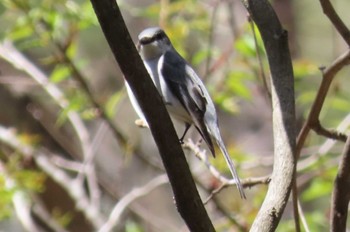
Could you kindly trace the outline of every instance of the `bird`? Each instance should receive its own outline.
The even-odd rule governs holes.
[[[212,154],[215,158],[215,151],[213,141],[214,140],[220,149],[224,157],[230,171],[235,181],[240,194],[241,198],[246,198],[244,191],[234,164],[230,157],[221,135],[218,123],[218,118],[214,104],[205,86],[200,78],[194,70],[176,50],[173,46],[169,38],[164,31],[159,27],[151,27],[143,30],[138,36],[137,49],[152,80],[162,98],[169,113],[173,118],[185,124],[185,129],[183,134],[179,140],[181,144],[189,128],[193,125],[197,130],[206,143]],[[132,92],[126,81],[127,91],[133,106],[140,118],[146,121],[141,109],[132,93]]]

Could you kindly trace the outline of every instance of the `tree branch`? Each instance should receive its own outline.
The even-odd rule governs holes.
[[[340,34],[348,45],[349,47],[350,45],[350,32],[346,25],[344,23],[336,12],[329,0],[320,0],[320,3],[322,7],[324,14],[328,17],[335,27]]]
[[[268,57],[271,75],[271,87],[273,114],[274,150],[274,165],[267,195],[259,212],[252,226],[251,231],[274,231],[277,227],[289,197],[293,181],[296,164],[294,155],[295,147],[295,122],[294,83],[293,72],[290,53],[288,46],[288,34],[282,27],[272,7],[268,1],[264,0],[249,0],[243,2],[250,13],[253,19],[260,31]]]
[[[336,59],[329,67],[323,70],[323,78],[313,105],[311,106],[311,110],[307,119],[300,132],[298,136],[297,143],[297,149],[296,154],[299,159],[300,152],[304,144],[304,142],[310,130],[310,129],[317,128],[320,123],[319,120],[319,116],[327,94],[331,84],[333,80],[336,75],[344,66],[349,64],[350,60],[350,50],[349,50],[343,54]]]
[[[103,224],[104,220],[103,216],[100,213],[100,209],[90,202],[89,197],[84,190],[83,183],[75,178],[71,177],[63,171],[53,165],[50,161],[47,154],[35,149],[29,145],[27,145],[20,141],[17,137],[18,137],[13,130],[2,127],[0,127],[0,142],[9,146],[13,149],[18,151],[25,157],[35,158],[34,159],[37,166],[63,188],[76,203],[75,208],[83,213],[86,218],[90,221],[94,228],[99,228]]]
[[[136,188],[131,191],[121,199],[118,202],[114,207],[108,219],[105,223],[99,230],[99,232],[108,232],[112,230],[114,226],[118,223],[122,214],[132,202],[139,198],[148,194],[156,188],[168,182],[168,177],[164,174],[161,175],[153,179],[145,185],[141,187]]]
[[[118,6],[115,0],[91,0],[94,9],[106,38],[116,59],[144,113],[149,125],[159,151],[170,181],[179,213],[183,218],[191,231],[215,231],[200,198],[179,142],[175,131],[161,98],[151,80],[141,60],[131,39]]]
[[[350,198],[350,191],[349,193],[350,185],[350,137],[349,135],[343,151],[342,158],[339,165],[338,173],[334,182],[334,187],[332,195],[331,218],[331,231],[338,232],[346,231],[346,222],[347,218],[348,206]]]

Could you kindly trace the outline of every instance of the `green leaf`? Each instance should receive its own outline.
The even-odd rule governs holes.
[[[54,83],[58,83],[62,81],[67,79],[70,75],[71,73],[70,69],[66,66],[62,65],[56,65],[55,69],[53,71],[50,76],[50,80]]]
[[[25,26],[23,27],[17,30],[17,28],[11,31],[10,32],[7,36],[8,36],[8,38],[14,41],[21,40],[19,39],[24,39],[29,37],[32,36],[33,32],[33,29],[29,26]]]
[[[111,97],[110,98],[106,104],[106,105],[105,109],[107,114],[109,118],[113,118],[115,115],[116,109],[121,100],[125,97],[125,91],[123,90],[121,90],[117,92]]]
[[[255,57],[256,55],[256,49],[254,39],[252,35],[245,34],[235,42],[235,47],[238,52],[243,55],[247,57]]]
[[[126,223],[125,227],[125,231],[128,232],[142,232],[144,231],[140,225],[133,221],[128,220]]]
[[[247,72],[238,71],[234,71],[236,72],[231,72],[228,78],[227,84],[228,82],[228,87],[233,94],[235,94],[235,95],[246,99],[250,101],[251,97],[250,91],[245,84],[244,80],[249,79],[249,75],[250,76]]]
[[[303,192],[302,197],[303,201],[310,201],[323,197],[328,196],[330,195],[332,190],[333,184],[331,181],[322,179],[320,178],[315,178],[311,183],[311,185],[307,190]]]

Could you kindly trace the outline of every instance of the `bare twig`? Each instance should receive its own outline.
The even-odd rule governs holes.
[[[246,188],[247,187],[251,187],[262,184],[266,185],[270,183],[271,179],[270,175],[266,176],[258,177],[254,177],[243,179],[241,180],[242,186]],[[224,182],[217,188],[213,190],[204,202],[204,204],[207,204],[213,197],[219,193],[225,188],[237,184],[232,182],[231,180],[227,182]]]
[[[322,7],[324,14],[328,17],[347,44],[349,47],[350,45],[350,32],[346,25],[345,24],[338,15],[333,7],[333,6],[329,0],[320,0],[320,3]]]
[[[320,126],[319,117],[320,113],[327,94],[331,84],[337,73],[345,66],[349,64],[350,60],[350,49],[340,56],[327,68],[323,70],[323,78],[315,99],[314,103],[312,104],[310,113],[299,134],[297,140],[297,148],[296,152],[297,158],[299,158],[300,152],[303,146],[307,136],[309,132],[312,128],[316,128]]]
[[[301,221],[306,232],[310,232],[310,230],[307,223],[305,216],[303,212],[303,210],[300,202],[299,199],[297,201],[299,214],[300,214]]]
[[[229,179],[224,176],[210,163],[207,155],[206,154],[206,150],[201,150],[197,143],[196,145],[191,139],[189,139],[184,143],[183,147],[192,151],[197,158],[202,162],[203,162],[210,172],[215,178],[221,182],[221,185],[217,188],[211,191],[209,195],[206,200],[202,203],[206,204],[211,200],[219,193],[224,189],[230,186],[235,185],[236,185],[236,181],[233,179]],[[271,180],[270,175],[266,176],[260,177],[252,177],[245,179],[241,180],[242,185],[244,188],[251,187],[261,184],[268,184]],[[231,218],[231,220],[234,224],[240,228],[244,227],[234,219]],[[214,201],[217,206],[219,207],[218,202]],[[222,208],[221,211],[223,212]]]
[[[204,79],[209,75],[210,67],[212,56],[212,48],[214,39],[214,35],[215,31],[214,31],[217,21],[216,22],[216,17],[219,6],[221,2],[221,0],[216,0],[213,4],[212,8],[213,8],[210,22],[210,26],[208,35],[207,52],[207,56],[205,66],[205,72],[203,78]]]
[[[224,176],[211,164],[207,155],[206,154],[206,150],[201,150],[197,143],[196,145],[191,139],[188,139],[183,145],[183,147],[192,151],[196,157],[204,163],[212,175],[221,182],[223,183],[227,183],[228,185],[233,184],[235,185],[236,183],[237,182],[233,179],[229,179]]]
[[[49,227],[52,231],[57,232],[69,232],[66,230],[56,221],[54,219],[47,211],[42,203],[35,202],[35,203],[32,208],[33,213],[40,219],[42,223],[46,223],[44,224]]]
[[[271,91],[270,91],[267,83],[267,79],[265,73],[262,61],[262,56],[260,52],[260,51],[256,34],[254,26],[254,22],[248,14],[248,20],[250,24],[254,40],[257,57],[259,66],[259,71],[258,75],[260,78],[263,84],[265,91],[270,102],[271,104]]]
[[[319,122],[318,122],[313,125],[312,124],[312,129],[319,135],[321,135],[328,138],[341,141],[344,142],[346,141],[347,137],[345,134],[340,132],[336,130],[332,130],[324,128]]]
[[[184,143],[183,147],[187,149],[191,150],[198,159],[205,164],[208,169],[213,176],[223,184],[218,189],[222,189],[228,186],[235,185],[236,185],[236,181],[233,179],[229,179],[224,176],[211,164],[207,155],[206,154],[206,150],[201,150],[197,143],[196,145],[191,139],[189,139]],[[252,187],[259,184],[268,184],[270,180],[270,176],[265,176],[263,177],[254,177],[243,179],[241,182],[244,188],[245,187]],[[215,190],[213,191],[215,192],[219,192],[221,191]]]
[[[329,152],[336,143],[336,140],[331,139],[327,139],[322,145],[318,147],[317,152],[316,152],[310,156],[298,162],[298,172],[304,171],[305,170],[313,165],[320,160],[320,158],[328,154],[329,154]],[[339,124],[336,130],[341,132],[345,132],[350,125],[350,114],[348,114]]]
[[[350,198],[350,191],[349,193],[350,185],[350,136],[349,136],[343,150],[342,159],[339,164],[338,173],[334,182],[334,187],[332,195],[331,217],[331,231],[337,232],[341,232],[346,231],[346,225],[348,210],[348,206]]]
[[[149,182],[145,185],[141,187],[135,188],[122,198],[120,200],[114,207],[108,219],[104,224],[99,230],[99,232],[108,232],[112,230],[114,226],[118,223],[122,214],[129,205],[133,202],[139,198],[148,194],[156,188],[161,185],[168,183],[168,179],[166,175],[164,174],[163,174],[157,177],[156,177]]]

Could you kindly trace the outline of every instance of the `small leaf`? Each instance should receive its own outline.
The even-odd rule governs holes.
[[[57,65],[51,74],[50,79],[53,83],[58,83],[62,81],[67,79],[70,75],[71,74],[70,70],[67,66],[61,65]]]
[[[121,100],[125,97],[125,91],[123,90],[121,90],[117,92],[111,97],[110,98],[106,104],[106,105],[105,109],[107,114],[109,118],[113,118],[115,115],[116,109]]]
[[[311,185],[302,195],[303,202],[304,201],[311,201],[317,199],[321,197],[329,196],[332,190],[333,184],[331,181],[326,180],[319,178],[315,178],[311,184]]]

